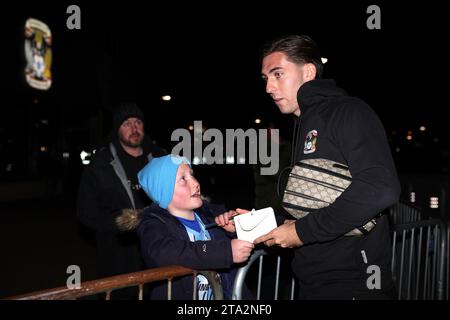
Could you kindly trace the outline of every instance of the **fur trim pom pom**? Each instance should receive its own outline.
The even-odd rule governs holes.
[[[121,231],[127,231],[134,230],[139,225],[140,221],[140,214],[143,210],[127,209],[123,209],[121,215],[119,215],[116,219],[116,224]]]

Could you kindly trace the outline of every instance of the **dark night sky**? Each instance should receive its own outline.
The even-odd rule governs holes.
[[[443,115],[444,104],[438,93],[445,92],[437,77],[445,76],[444,29],[443,8],[438,5],[404,3],[395,5],[382,2],[369,2],[327,5],[322,2],[283,1],[250,3],[243,6],[242,2],[212,1],[204,3],[166,1],[162,3],[127,2],[47,1],[30,1],[9,6],[2,21],[3,38],[2,55],[6,55],[7,63],[3,64],[4,79],[1,95],[6,112],[2,116],[0,130],[8,134],[15,130],[25,135],[34,133],[28,126],[38,117],[49,117],[51,128],[69,132],[86,131],[80,140],[95,141],[92,136],[93,117],[99,113],[104,117],[103,134],[109,130],[109,108],[116,102],[123,100],[136,100],[144,110],[147,117],[147,129],[160,140],[168,140],[172,128],[185,127],[194,120],[202,120],[210,127],[227,128],[250,127],[257,116],[265,121],[270,118],[278,119],[284,125],[291,122],[280,116],[275,106],[264,92],[264,86],[260,78],[259,50],[265,41],[279,35],[296,34],[307,34],[316,40],[328,60],[325,76],[332,77],[349,93],[360,97],[368,102],[380,116],[389,133],[394,130],[403,137],[408,129],[416,131],[421,124],[427,126],[429,136],[439,137],[439,148],[448,148],[448,139],[445,135],[446,119]],[[47,92],[40,92],[26,87],[22,73],[24,64],[23,49],[23,25],[27,17],[34,17],[47,23],[53,32],[53,87]],[[67,30],[66,25],[66,7],[71,4],[78,4],[81,9],[81,30]],[[371,4],[378,4],[381,9],[381,30],[369,30],[366,26],[366,7]],[[32,117],[28,123],[13,126],[9,118]],[[168,104],[160,100],[162,94],[171,94],[174,99]],[[64,144],[71,144],[76,138],[66,137]]]

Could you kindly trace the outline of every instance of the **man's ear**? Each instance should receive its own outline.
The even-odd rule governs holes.
[[[309,81],[315,79],[316,77],[316,68],[314,64],[312,63],[306,63],[305,65],[304,63],[303,69],[304,75],[303,73],[304,79],[305,81]]]

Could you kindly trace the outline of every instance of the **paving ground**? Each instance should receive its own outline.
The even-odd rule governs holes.
[[[76,220],[74,206],[71,200],[60,198],[20,201],[9,203],[0,203],[0,214],[1,218],[0,231],[0,244],[2,255],[0,266],[0,298],[33,291],[65,285],[68,275],[66,271],[69,265],[78,265],[81,269],[82,280],[90,280],[95,278],[95,248],[92,237]]]

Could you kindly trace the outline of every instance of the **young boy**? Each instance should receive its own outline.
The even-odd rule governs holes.
[[[229,211],[218,215],[208,203],[204,203],[201,197],[199,182],[194,177],[190,164],[187,159],[173,155],[168,155],[159,158],[155,158],[138,173],[139,184],[155,203],[140,213],[138,231],[144,260],[148,268],[154,268],[169,265],[179,265],[198,270],[215,270],[219,273],[225,299],[231,299],[231,295],[235,272],[234,264],[245,262],[250,255],[254,246],[249,242],[231,238],[235,228],[230,219],[237,212]],[[193,280],[191,276],[174,279],[172,285],[172,299],[193,299]],[[212,290],[205,276],[197,275],[197,299],[206,300],[212,299]],[[150,295],[152,299],[167,299],[167,282],[154,284]],[[206,231],[205,225],[214,221],[220,228],[213,228]]]

